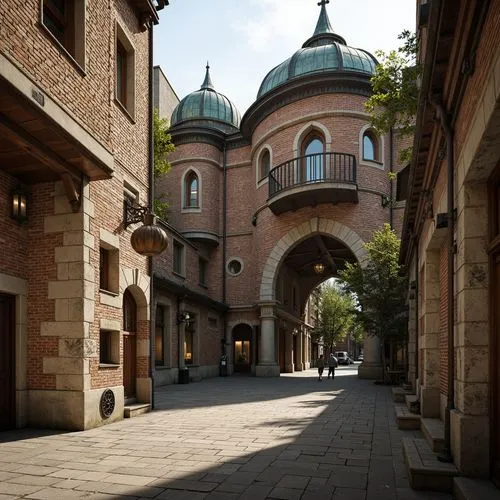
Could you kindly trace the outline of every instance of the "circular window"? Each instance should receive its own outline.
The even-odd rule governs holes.
[[[227,270],[228,274],[235,276],[239,275],[242,272],[243,268],[243,263],[241,259],[237,258],[233,258],[228,261],[227,266]]]

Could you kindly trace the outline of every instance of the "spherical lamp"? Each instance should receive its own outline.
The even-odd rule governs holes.
[[[131,236],[131,244],[135,251],[141,255],[148,256],[155,256],[160,254],[165,251],[168,245],[168,240],[166,232],[154,223],[156,222],[154,214],[148,213],[144,218],[144,225],[134,231]]]

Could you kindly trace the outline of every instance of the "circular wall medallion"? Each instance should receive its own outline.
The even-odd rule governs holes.
[[[115,408],[115,397],[113,391],[110,389],[106,389],[101,396],[100,403],[100,407],[101,413],[104,418],[109,418],[112,414]]]
[[[239,258],[232,258],[228,260],[226,267],[228,274],[235,276],[239,275],[242,272],[243,268],[243,261]]]

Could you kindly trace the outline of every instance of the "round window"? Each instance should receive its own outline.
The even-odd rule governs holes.
[[[238,275],[242,272],[243,266],[243,264],[241,260],[237,258],[232,258],[234,259],[230,259],[227,265],[227,269],[228,273],[234,276]]]

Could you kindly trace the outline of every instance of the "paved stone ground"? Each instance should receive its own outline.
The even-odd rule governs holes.
[[[158,411],[86,432],[59,433],[24,430],[0,433],[0,498],[60,499],[87,498],[95,499],[142,498],[198,500],[260,499],[319,500],[384,500],[451,499],[448,495],[412,491],[408,485],[401,448],[401,437],[413,431],[397,431],[390,389],[357,379],[356,366],[338,368],[335,380],[317,381],[315,370],[269,379],[235,376],[161,388],[156,395]]]

